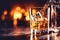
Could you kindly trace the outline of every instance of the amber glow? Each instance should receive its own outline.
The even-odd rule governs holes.
[[[15,19],[14,18],[13,23],[14,27],[18,26],[17,25],[17,20]]]
[[[12,12],[11,10],[10,14],[13,19],[21,19],[22,17],[21,9],[18,5],[16,8],[12,9]]]
[[[29,21],[30,20],[29,16],[30,15],[26,16],[26,21]]]
[[[34,25],[35,26],[36,26],[35,21],[32,21],[32,23],[30,25],[31,28],[35,29]]]
[[[16,7],[16,11],[15,9],[13,16],[14,23],[13,21],[14,28],[17,28],[17,19],[21,19],[22,18],[22,14],[20,12],[20,7]]]
[[[21,20],[22,17],[21,8],[20,6],[17,6],[13,8],[12,9],[10,13],[11,17],[13,19],[13,23],[15,30],[17,27],[17,21],[18,23],[17,19]]]
[[[4,10],[2,15],[1,18],[3,20],[5,20],[6,16],[4,15],[7,15],[8,11],[7,13],[7,10]]]
[[[32,9],[32,14],[35,15],[36,14],[36,10],[34,9]]]
[[[8,15],[6,14],[8,13],[6,9],[3,13],[3,15]]]
[[[25,9],[21,9],[21,13],[25,13]]]
[[[3,14],[1,17],[2,20],[5,20],[5,16]]]
[[[17,11],[20,11],[21,9],[18,5],[16,8]]]
[[[29,12],[27,10],[24,15],[27,16],[29,15]]]
[[[14,19],[21,19],[22,18],[22,14],[18,12],[15,12],[14,15]]]
[[[25,15],[26,22],[27,21],[29,21],[30,20],[29,15],[29,11],[27,10],[24,15]]]

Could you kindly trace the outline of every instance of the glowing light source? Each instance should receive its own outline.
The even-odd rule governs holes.
[[[27,10],[24,15],[27,16],[29,15],[29,12]]]
[[[21,19],[22,18],[22,14],[18,12],[15,12],[14,15],[14,19]]]
[[[30,20],[29,16],[30,15],[26,16],[26,21],[29,21]]]
[[[27,21],[31,20],[30,19],[29,15],[29,11],[27,10],[24,15],[25,15],[26,22]]]
[[[20,6],[16,6],[15,8],[14,6],[10,13],[11,17],[13,20],[13,24],[15,29],[19,28],[17,26],[17,19],[21,20],[22,17],[21,8]]]
[[[3,13],[3,15],[7,15],[7,11],[6,9]]]
[[[16,8],[17,11],[21,10],[21,9],[18,5]]]
[[[5,20],[6,16],[4,15],[7,15],[7,10],[4,10],[4,11],[1,17],[2,20]]]

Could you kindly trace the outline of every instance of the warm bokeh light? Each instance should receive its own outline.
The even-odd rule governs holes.
[[[5,20],[7,13],[8,13],[7,10],[4,10],[2,15],[1,18],[3,20]]]
[[[22,10],[21,9],[20,6],[17,6],[16,9],[18,11]]]
[[[15,18],[13,21],[14,28],[16,28],[17,24],[17,20]]]
[[[21,19],[22,17],[21,11],[20,13],[21,8],[19,6],[17,7],[16,8],[14,12],[14,19]]]
[[[21,13],[25,13],[25,9],[21,9]]]
[[[18,12],[15,12],[14,15],[14,19],[21,19],[22,18],[22,14]]]
[[[17,7],[13,8],[10,13],[11,17],[14,19],[21,19],[22,17],[21,9],[18,5]]]
[[[7,10],[4,10],[3,15],[7,15],[8,11],[7,13]]]
[[[26,21],[29,21],[30,20],[29,16],[30,15],[26,16]]]
[[[30,19],[29,15],[29,11],[27,9],[27,13],[26,11],[24,15],[25,15],[26,22],[27,21],[31,20]]]
[[[5,16],[3,14],[1,17],[2,20],[5,20]]]
[[[13,20],[13,24],[15,29],[18,28],[17,25],[17,21],[18,23],[17,19],[21,20],[22,16],[21,9],[23,9],[19,6],[17,6],[13,8],[12,9],[10,13],[11,17]]]
[[[29,12],[27,10],[24,15],[27,16],[29,15]]]
[[[12,9],[10,12],[10,16],[13,20],[14,11],[16,10]]]

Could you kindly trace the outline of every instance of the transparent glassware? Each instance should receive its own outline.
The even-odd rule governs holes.
[[[35,34],[36,35],[38,31],[40,33],[41,30],[45,30],[48,29],[48,18],[47,9],[43,9],[42,7],[33,7],[35,8],[31,8],[29,9],[30,15],[30,24],[31,34]]]

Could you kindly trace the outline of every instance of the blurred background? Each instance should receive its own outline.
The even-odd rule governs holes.
[[[17,26],[24,27],[24,28],[29,27],[29,19],[30,21],[29,16],[29,8],[32,7],[43,7],[44,5],[47,1],[48,0],[0,0],[0,28],[15,28],[12,26],[16,25],[17,24]],[[15,19],[17,19],[17,23],[16,21]],[[13,23],[15,22],[15,24]],[[16,15],[16,13],[17,13],[17,14]],[[20,13],[20,14],[19,15],[19,13]],[[14,20],[15,20],[15,21],[14,21]]]
[[[47,0],[0,0],[0,29],[6,29],[13,28],[11,29],[22,28],[24,31],[26,27],[28,31],[30,27],[29,19],[30,21],[29,14],[29,8],[32,7],[43,7],[46,2],[47,4]]]

